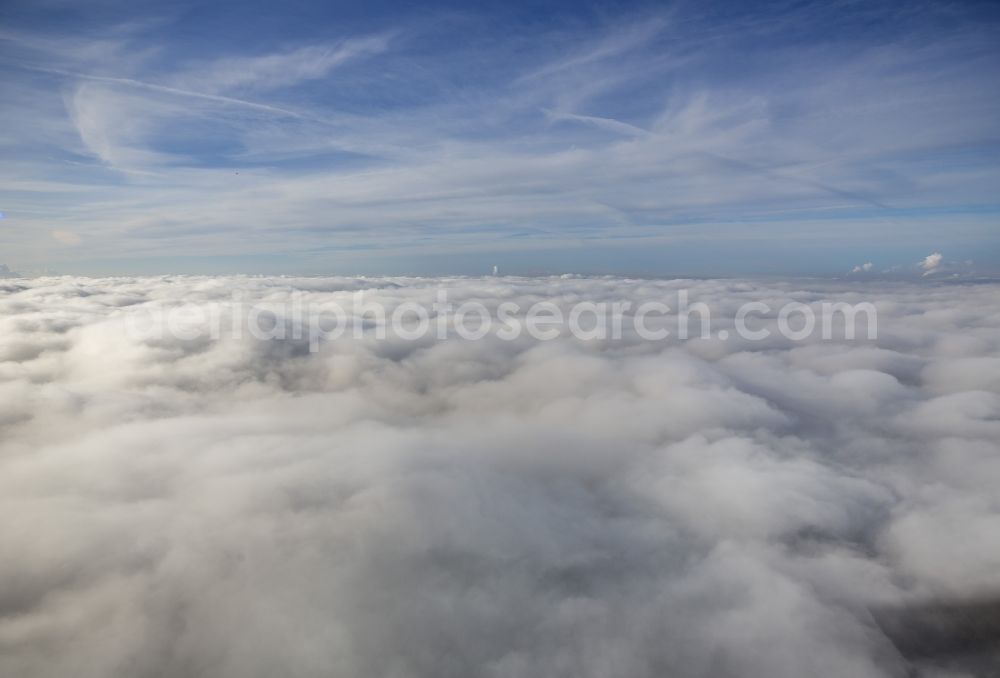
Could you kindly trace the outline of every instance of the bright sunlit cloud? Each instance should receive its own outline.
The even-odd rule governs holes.
[[[0,281],[0,587],[0,675],[35,677],[130,678],[137,676],[244,678],[339,676],[630,678],[801,678],[806,675],[890,678],[916,672],[880,630],[874,615],[913,600],[996,601],[1000,563],[996,490],[1000,480],[1000,299],[999,285],[880,282],[767,284],[736,280],[659,281],[612,278],[281,278],[218,277],[62,278]],[[663,302],[685,290],[722,324],[739,304],[870,300],[879,310],[879,337],[746,340],[703,338],[649,341],[627,331],[620,341],[583,340],[566,332],[552,339],[378,339],[374,328],[310,348],[307,334],[198,333],[212,314],[228,319],[236,302],[288,310],[298,304],[345,305],[359,292],[391,312],[405,304],[431,305],[444,289],[453,305],[546,302],[560,309],[587,302]],[[155,333],[143,317],[153,310],[175,311],[190,334]],[[774,313],[754,317],[754,327],[774,325]]]

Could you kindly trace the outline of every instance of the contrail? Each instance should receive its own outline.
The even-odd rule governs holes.
[[[301,119],[307,119],[301,114],[291,110],[273,106],[220,95],[216,95],[155,84],[129,78],[124,78],[94,75],[70,71],[37,67],[26,67],[32,70],[94,81],[124,85],[181,96],[201,99],[246,107]]]
[[[842,189],[811,179],[788,175],[772,169],[734,158],[707,151],[698,151],[698,153],[735,168],[752,173],[763,174],[773,179],[780,179],[797,183],[815,188],[835,196],[847,199],[856,202],[860,202],[879,209],[886,210],[892,209],[890,206],[862,194]]]

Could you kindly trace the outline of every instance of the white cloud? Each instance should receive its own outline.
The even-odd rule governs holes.
[[[304,81],[326,78],[331,71],[349,61],[378,54],[386,50],[391,38],[388,34],[347,40],[340,43],[304,46],[287,52],[250,57],[233,57],[219,59],[207,64],[200,64],[189,72],[178,75],[172,80],[181,89],[190,89],[212,93],[246,89],[261,90],[291,87]]]
[[[10,281],[0,299],[0,569],[0,674],[97,678],[204,673],[222,678],[282,675],[535,676],[892,676],[910,671],[872,621],[871,609],[932,595],[972,597],[995,590],[1000,562],[995,495],[1000,478],[1000,296],[997,285],[815,284],[556,278],[412,279],[205,277],[90,279],[65,277]],[[442,286],[453,303],[549,300],[564,308],[580,300],[665,300],[682,287],[711,307],[721,328],[744,301],[873,301],[880,311],[878,341],[644,342],[627,333],[621,342],[459,340],[410,342],[342,338],[311,354],[304,339],[256,340],[252,336],[180,339],[127,333],[125,322],[186,304],[227,317],[235,291],[247,302],[336,302],[349,306],[355,289],[391,308],[405,301],[432,304]]]
[[[859,265],[854,266],[851,272],[855,274],[860,273],[865,273],[870,272],[873,268],[873,262],[866,262],[866,263]]]
[[[943,259],[943,254],[936,252],[925,257],[920,264],[920,268],[924,271],[923,275],[925,276],[930,275],[938,271],[941,267]]]

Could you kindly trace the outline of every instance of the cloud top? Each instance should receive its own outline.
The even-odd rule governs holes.
[[[920,268],[924,271],[923,275],[926,276],[935,273],[940,269],[943,259],[943,254],[936,252],[925,257],[920,264]]]
[[[757,283],[734,280],[669,281],[566,278],[40,278],[0,284],[0,530],[6,553],[0,561],[0,673],[23,676],[322,676],[741,676],[777,678],[811,675],[901,676],[912,670],[881,629],[872,612],[932,599],[977,599],[998,591],[995,490],[1000,479],[1000,291],[995,284]],[[582,300],[639,302],[670,297],[680,288],[716,309],[733,309],[746,301],[872,301],[879,310],[879,339],[745,342],[696,339],[685,342],[555,340],[407,342],[348,336],[310,353],[305,339],[223,335],[188,339],[124,331],[151,310],[196,305],[227,317],[235,298],[276,306],[295,297],[346,304],[359,288],[391,309],[409,301],[431,305],[440,287],[460,301],[574,304]]]

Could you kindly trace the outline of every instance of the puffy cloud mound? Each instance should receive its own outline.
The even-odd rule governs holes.
[[[925,271],[923,275],[926,276],[935,273],[940,269],[943,259],[943,254],[936,252],[925,257],[920,264],[920,268]]]
[[[1000,587],[1000,290],[996,284],[808,283],[567,279],[237,278],[11,279],[0,288],[0,675],[27,677],[487,677],[903,676],[914,670],[883,630],[900,626],[898,611],[928,601],[988,600]],[[485,304],[670,299],[679,288],[711,307],[719,328],[742,302],[872,301],[878,309],[878,339],[642,341],[631,332],[616,340],[459,339],[407,341],[348,335],[310,350],[305,339],[193,334],[181,338],[126,331],[131,319],[187,304],[230,314],[234,298],[278,305],[295,297],[347,304],[357,289],[392,308],[406,301],[431,305],[439,287],[454,301],[479,300]]]

